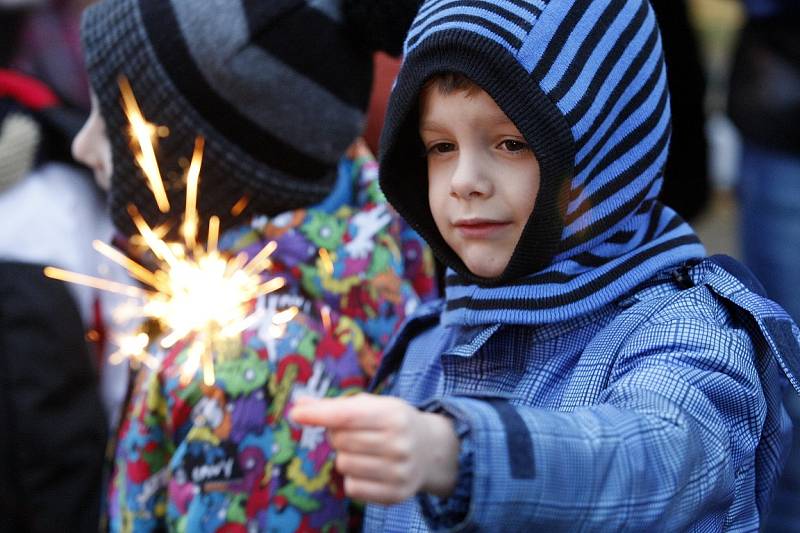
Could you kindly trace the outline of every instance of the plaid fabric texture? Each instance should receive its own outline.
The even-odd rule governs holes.
[[[406,324],[397,341],[387,351],[379,378],[402,358],[400,369],[391,379],[388,391],[426,409],[445,411],[469,428],[464,437],[472,450],[471,467],[461,470],[460,490],[466,484],[468,508],[423,495],[396,506],[367,506],[366,531],[422,531],[451,529],[498,531],[756,531],[769,506],[772,491],[787,454],[790,423],[780,401],[786,375],[800,392],[796,376],[800,364],[799,329],[780,307],[752,292],[720,263],[706,259],[679,277],[670,272],[659,275],[649,287],[591,314],[545,326],[441,324],[448,319],[444,303],[426,305]]]

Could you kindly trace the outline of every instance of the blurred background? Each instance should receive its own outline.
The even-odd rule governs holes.
[[[704,103],[706,117],[705,128],[709,146],[708,159],[708,175],[713,189],[707,207],[694,222],[695,229],[700,235],[710,253],[726,253],[741,260],[741,248],[738,237],[738,206],[735,190],[738,173],[741,141],[738,132],[727,115],[728,84],[739,33],[746,20],[744,8],[739,2],[727,0],[691,0],[688,4],[690,17],[698,36],[701,59],[707,82],[707,88]]]

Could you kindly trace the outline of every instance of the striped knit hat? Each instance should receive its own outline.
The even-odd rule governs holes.
[[[489,310],[503,307],[502,299],[517,309],[571,308],[561,316],[585,311],[619,296],[665,267],[705,254],[691,230],[676,214],[657,201],[671,132],[669,102],[659,31],[647,0],[428,0],[422,6],[405,42],[405,60],[391,98],[381,144],[381,187],[392,204],[430,244],[440,259],[456,272],[447,277],[449,307]],[[505,272],[498,279],[482,279],[472,275],[438,233],[427,203],[420,201],[419,191],[427,190],[424,154],[418,132],[418,97],[427,79],[442,72],[458,72],[468,77],[488,92],[528,140],[541,166],[541,184],[534,210]],[[495,288],[477,293],[473,285]],[[502,292],[509,286],[518,287],[511,293]]]
[[[245,195],[250,198],[248,212],[270,215],[322,201],[332,188],[339,159],[362,129],[371,86],[372,54],[354,43],[345,25],[338,0],[274,0],[261,2],[246,0],[104,0],[87,9],[82,20],[82,37],[91,84],[97,96],[112,145],[114,171],[110,195],[113,221],[126,234],[135,230],[125,210],[128,203],[136,204],[151,224],[173,221],[182,204],[186,159],[190,159],[196,134],[206,139],[198,202],[200,216],[220,215],[224,227],[234,221],[228,210]],[[146,119],[170,129],[167,138],[159,139],[158,158],[173,208],[172,221],[159,212],[129,148],[128,125],[121,106],[118,79],[123,74],[129,80]]]

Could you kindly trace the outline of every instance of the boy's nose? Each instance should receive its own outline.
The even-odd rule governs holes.
[[[476,158],[461,157],[451,179],[451,196],[463,199],[470,199],[482,197],[490,195],[492,191],[492,184],[485,169]]]

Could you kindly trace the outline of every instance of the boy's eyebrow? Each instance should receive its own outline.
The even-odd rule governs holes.
[[[430,120],[424,120],[420,121],[419,128],[421,130],[427,130],[440,131],[448,129],[438,122]]]
[[[487,121],[490,126],[500,126],[511,125],[516,127],[513,122],[505,115],[501,113],[490,117]],[[428,119],[429,120],[421,120],[419,126],[419,130],[428,130],[439,131],[447,129],[447,127],[437,121]]]
[[[490,125],[496,126],[513,125],[516,127],[511,119],[504,114],[501,113],[494,116],[488,121]]]

